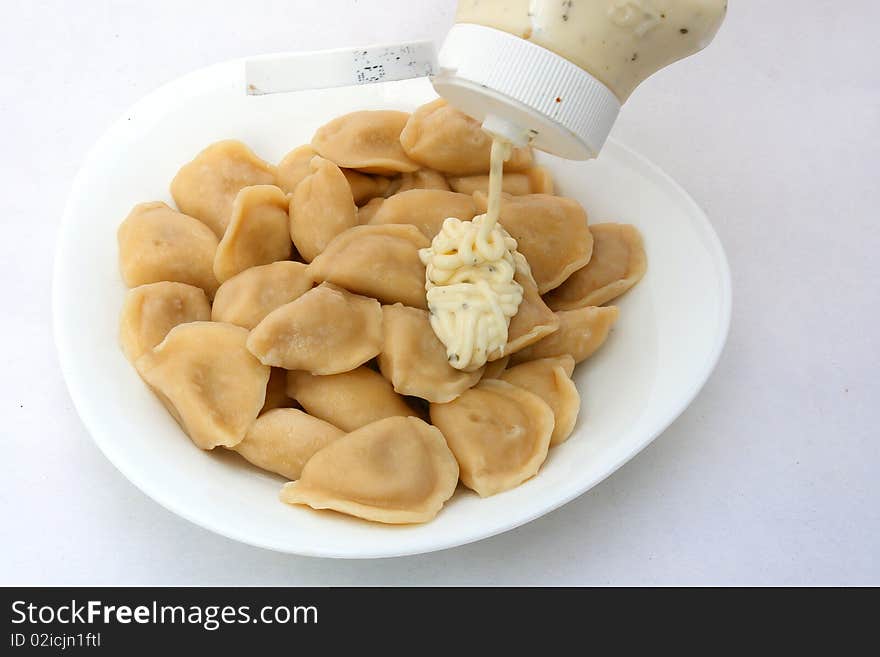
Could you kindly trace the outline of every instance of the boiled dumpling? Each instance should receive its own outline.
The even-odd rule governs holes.
[[[503,195],[500,211],[500,224],[516,239],[519,251],[527,258],[541,295],[561,285],[574,272],[588,263],[592,253],[593,239],[587,224],[587,215],[578,202],[572,199],[542,194],[532,194],[523,196]],[[478,191],[474,196],[479,212],[486,212],[488,205],[487,195]]]
[[[508,329],[508,340],[504,350],[504,354],[513,354],[538,341],[557,330],[559,326],[559,319],[546,305],[538,293],[537,286],[532,275],[518,270],[513,279],[523,287],[523,299],[515,315],[511,319]]]
[[[505,173],[502,179],[502,192],[513,195],[542,194],[554,194],[554,185],[550,172],[542,167],[533,167],[521,173]],[[454,191],[466,194],[472,194],[478,191],[488,194],[489,180],[488,174],[458,177],[450,177],[448,181],[450,186]]]
[[[382,308],[376,300],[354,294],[325,283],[307,292],[295,300],[272,311],[252,330],[247,341],[247,347],[262,363],[292,370],[305,370],[314,374],[327,375],[352,370],[378,355],[382,342]]]
[[[409,173],[403,173],[391,181],[384,195],[387,197],[403,192],[415,189],[432,189],[450,191],[450,186],[445,176],[440,172],[425,168]]]
[[[293,193],[297,185],[306,177],[311,173],[309,166],[310,161],[318,153],[309,145],[304,145],[295,149],[286,155],[277,166],[276,175],[276,185],[287,193]]]
[[[390,382],[369,367],[363,366],[348,372],[327,376],[314,376],[304,371],[292,371],[287,374],[287,394],[298,401],[306,411],[337,426],[346,431],[352,431],[372,422],[388,417],[418,415],[393,388]]]
[[[369,224],[376,213],[383,204],[385,200],[384,198],[374,198],[358,209],[357,217],[359,225],[364,225]]]
[[[212,309],[212,317],[214,321],[232,323],[248,329],[254,328],[273,310],[296,299],[312,288],[313,282],[307,272],[307,267],[302,263],[287,261],[279,261],[272,264],[249,268],[224,282],[217,291]]]
[[[246,348],[247,330],[228,324],[202,321],[178,325],[172,329],[160,344],[137,360],[135,365],[141,376],[154,391],[197,446],[203,449],[211,449],[217,446],[233,447],[239,443],[263,406],[270,369],[258,361]]]
[[[293,504],[304,504],[316,509],[330,509],[376,522],[397,524],[425,522],[432,519],[453,494],[458,480],[459,468],[440,430],[416,418],[392,417],[373,423],[334,441],[318,452],[306,463],[299,480],[285,485],[280,496],[282,501]]]
[[[490,379],[498,379],[506,368],[510,360],[510,356],[506,356],[486,363],[481,380]]]
[[[487,194],[489,185],[489,174],[455,177],[449,177],[448,181],[452,190],[459,193],[472,194],[479,191]],[[528,176],[524,173],[506,173],[502,179],[502,192],[513,195],[523,195],[533,193]]]
[[[396,392],[440,403],[451,401],[480,380],[483,372],[482,368],[472,372],[463,372],[452,367],[449,363],[445,347],[436,336],[432,328],[426,311],[397,304],[383,307],[383,322],[384,340],[378,363],[383,376],[391,381]]]
[[[242,188],[236,197],[232,207],[231,219],[217,249],[213,266],[215,276],[221,283],[249,268],[289,259],[292,247],[289,232],[288,200],[284,192],[274,185],[259,185]]]
[[[342,172],[349,184],[353,197],[354,201],[357,206],[362,206],[374,198],[383,197],[391,184],[391,179],[384,177],[365,174],[352,169],[343,169]]]
[[[446,217],[453,217],[463,220],[471,220],[477,211],[473,197],[448,191],[438,190],[414,189],[391,196],[384,201],[370,220],[371,225],[390,224],[410,224],[416,226],[429,240],[438,234]]]
[[[565,441],[573,431],[579,411],[581,400],[577,389],[571,378],[575,364],[574,359],[568,355],[552,358],[545,358],[524,363],[508,369],[501,374],[500,379],[530,392],[542,398],[552,409],[555,420],[554,428],[550,441],[551,446],[557,445]]]
[[[429,246],[429,241],[414,225],[362,225],[347,230],[332,241],[324,251],[309,265],[309,273],[315,281],[328,281],[357,293],[375,298],[385,304],[402,303],[409,306],[427,309],[425,286],[425,267],[419,258],[418,250]]]
[[[347,229],[357,225],[357,211],[349,184],[341,170],[333,162],[316,156],[310,163],[310,174],[295,189],[290,205],[290,237],[305,261],[309,262],[322,252],[332,239]]]
[[[544,358],[566,355],[571,355],[578,364],[594,353],[605,342],[611,327],[618,318],[618,309],[614,306],[606,307],[588,307],[570,311],[559,311],[555,313],[560,323],[557,331],[532,345],[514,354],[511,360],[511,364]]]
[[[489,173],[492,137],[483,131],[479,122],[449,105],[442,99],[438,99],[419,108],[413,113],[400,135],[400,141],[407,155],[421,165],[455,176],[464,176]],[[516,148],[504,166],[505,171],[518,171],[531,167],[533,160],[531,148]]]
[[[644,275],[647,265],[642,238],[638,230],[634,226],[626,224],[607,223],[591,226],[594,243],[592,258],[588,264],[571,275],[564,284],[551,292],[547,298],[548,305],[555,310],[569,310],[586,306],[598,306],[614,299],[633,287]]]
[[[211,319],[211,307],[203,290],[187,284],[172,282],[158,282],[140,286],[129,290],[124,300],[120,321],[120,343],[127,358],[132,362],[161,342],[172,328],[180,324],[196,321],[207,321]]]
[[[260,415],[274,409],[295,407],[297,403],[287,395],[287,371],[282,368],[272,367],[268,383],[267,384],[265,398],[263,406],[260,411]]]
[[[440,429],[459,464],[462,482],[483,497],[489,496],[515,487],[536,474],[546,457],[554,425],[553,411],[539,396],[500,380],[484,380],[452,402],[445,404],[432,404],[430,411],[432,423]]]
[[[192,217],[180,213],[160,202],[137,204],[118,229],[119,262],[123,279],[129,287],[163,281],[172,281],[190,284],[201,288],[211,297],[217,289],[218,283],[213,272],[213,263],[218,243],[216,236],[206,225]]]
[[[340,167],[349,168],[380,175],[392,175],[398,172],[411,172],[419,168],[418,164],[409,159],[400,144],[400,134],[410,115],[404,112],[384,110],[380,111],[356,111],[337,118],[320,128],[316,133],[311,144],[321,156],[335,163]]]
[[[298,479],[305,465],[313,455],[334,441],[344,436],[345,432],[329,423],[296,409],[286,408],[278,408],[261,415],[249,428],[244,439],[233,448],[251,463],[265,470],[279,474],[290,480]]]
[[[551,174],[549,170],[543,167],[536,167],[529,169],[526,173],[529,178],[531,193],[536,194],[546,194],[551,195],[555,194],[555,185]]]
[[[276,179],[275,167],[260,159],[245,145],[239,141],[227,140],[215,143],[203,150],[192,161],[181,168],[171,183],[171,193],[179,209],[184,213],[199,219],[212,229],[218,238],[222,237],[231,216],[232,205],[237,194],[244,187],[256,185],[273,185]]]

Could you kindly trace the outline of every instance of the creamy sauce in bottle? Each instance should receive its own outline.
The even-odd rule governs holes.
[[[710,43],[726,15],[727,0],[459,0],[456,23],[473,23],[495,28],[513,34],[550,50],[576,64],[602,82],[624,103],[639,83],[663,67],[699,51]]]

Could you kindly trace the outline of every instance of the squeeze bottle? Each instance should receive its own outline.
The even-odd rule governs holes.
[[[661,68],[701,50],[711,42],[726,15],[727,0],[459,0],[455,23],[442,45],[432,83],[437,92],[451,104],[481,122],[486,131],[519,147],[529,143],[537,148],[568,159],[581,160],[597,157],[623,104],[638,84]]]

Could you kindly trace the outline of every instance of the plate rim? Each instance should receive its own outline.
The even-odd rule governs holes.
[[[671,408],[655,431],[647,432],[644,438],[607,466],[598,477],[582,486],[577,486],[541,508],[500,526],[433,541],[430,545],[419,545],[393,550],[372,549],[353,552],[285,545],[237,533],[229,527],[221,527],[194,514],[145,484],[136,472],[115,458],[84,408],[83,391],[70,383],[75,377],[70,360],[66,353],[67,340],[58,317],[63,316],[61,294],[62,264],[71,245],[64,239],[73,220],[73,205],[95,160],[126,123],[126,115],[136,113],[138,109],[178,86],[216,70],[241,65],[253,57],[244,57],[214,64],[195,70],[168,82],[150,92],[125,110],[102,134],[88,152],[70,186],[57,232],[53,260],[51,302],[53,339],[63,379],[76,412],[86,431],[103,455],[126,479],[145,495],[170,512],[225,538],[256,547],[282,553],[311,557],[350,559],[368,559],[391,558],[424,554],[454,548],[508,532],[554,511],[591,490],[635,457],[669,428],[691,404],[703,388],[714,371],[723,352],[729,335],[732,311],[732,278],[728,259],[722,243],[707,215],[687,191],[665,171],[646,157],[615,138],[608,138],[611,144],[659,179],[679,196],[687,205],[692,219],[698,219],[714,264],[718,267],[720,287],[720,330],[705,365],[677,406]]]

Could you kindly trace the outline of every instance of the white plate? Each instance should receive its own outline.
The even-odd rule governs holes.
[[[619,300],[620,318],[605,346],[575,372],[584,403],[576,431],[566,443],[553,449],[538,476],[513,490],[484,500],[461,488],[434,521],[420,526],[386,527],[335,514],[284,505],[276,499],[282,480],[247,465],[232,453],[203,453],[190,442],[124,358],[117,344],[117,321],[125,289],[118,273],[116,228],[136,202],[171,199],[167,187],[178,168],[209,143],[226,138],[239,138],[268,160],[277,161],[292,148],[308,141],[316,128],[333,117],[355,109],[382,108],[411,109],[435,96],[426,80],[258,97],[245,96],[242,60],[204,69],[166,85],[134,106],[98,141],[74,183],[62,223],[56,257],[53,293],[55,336],[62,369],[78,412],[99,447],[129,480],[166,508],[212,531],[247,543],[284,552],[331,557],[380,557],[420,553],[472,542],[516,527],[552,510],[590,489],[635,455],[667,427],[694,398],[715,365],[727,336],[731,304],[729,270],[720,242],[702,211],[677,184],[645,159],[611,141],[597,161],[579,164],[545,157],[562,192],[584,203],[592,222],[619,221],[636,224],[645,236],[649,272],[638,287]]]

